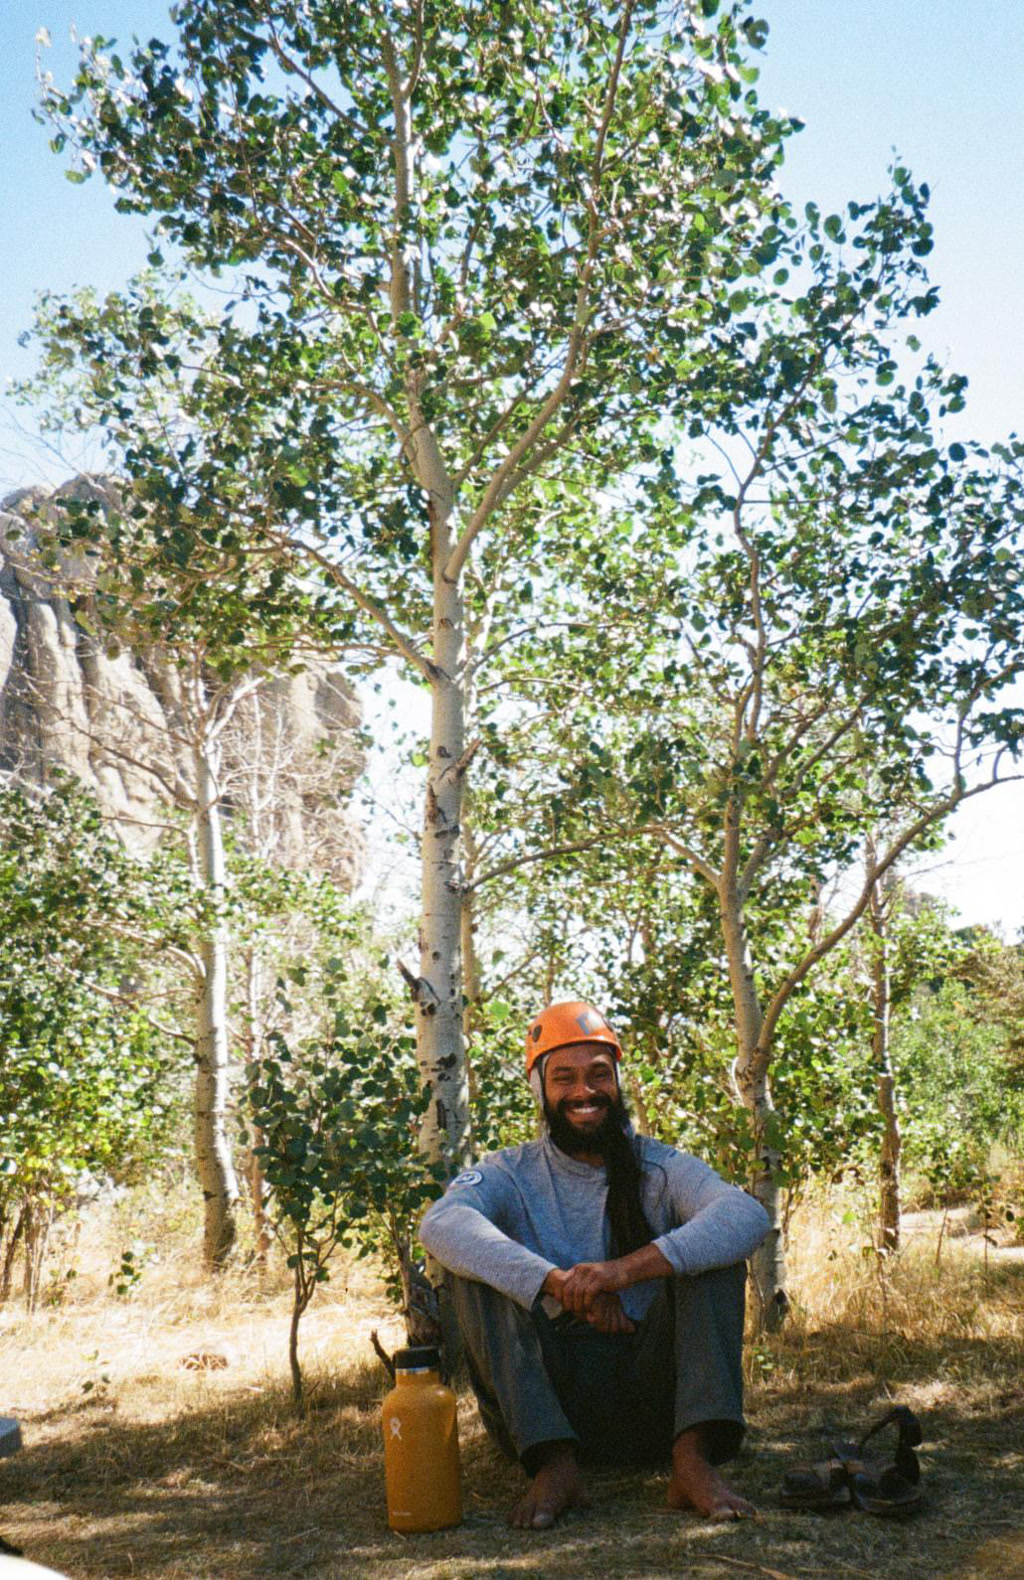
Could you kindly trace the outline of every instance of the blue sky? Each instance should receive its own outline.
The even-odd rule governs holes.
[[[852,197],[871,197],[881,188],[894,155],[931,186],[936,245],[929,267],[941,290],[940,309],[927,321],[921,336],[971,378],[970,402],[963,425],[980,437],[991,438],[1024,425],[1024,313],[1020,277],[1024,249],[1024,4],[1016,0],[766,0],[759,8],[772,26],[758,90],[772,107],[784,106],[806,121],[806,129],[791,142],[783,184],[788,195],[834,208]]]
[[[758,90],[766,104],[800,115],[807,128],[792,140],[782,183],[787,196],[802,203],[812,197],[826,210],[882,192],[893,155],[931,185],[936,244],[930,271],[941,289],[941,306],[924,327],[925,343],[971,379],[969,405],[956,430],[989,440],[1024,426],[1024,160],[1024,0],[763,0],[754,8],[771,26]],[[29,372],[30,357],[17,346],[17,335],[30,322],[34,290],[117,286],[145,261],[145,225],[118,214],[100,182],[70,185],[33,118],[35,31],[45,25],[54,41],[44,60],[60,81],[68,81],[76,58],[68,36],[72,22],[82,34],[169,36],[165,0],[8,0],[0,20],[0,212],[4,216],[0,300],[0,379]],[[948,893],[968,921],[999,920],[1009,932],[1024,924],[1024,793],[1015,787],[978,800],[957,820],[952,864],[930,874],[927,887]],[[0,412],[0,492],[53,474],[30,441],[21,442]]]

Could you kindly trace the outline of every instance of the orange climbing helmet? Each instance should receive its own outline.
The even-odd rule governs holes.
[[[595,1043],[607,1046],[613,1051],[616,1062],[621,1061],[622,1051],[618,1038],[604,1016],[591,1005],[583,1001],[566,1001],[550,1005],[539,1014],[529,1028],[526,1039],[526,1073],[529,1077],[537,1061],[557,1049],[579,1043]]]

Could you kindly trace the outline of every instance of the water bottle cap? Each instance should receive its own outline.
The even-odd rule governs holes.
[[[396,1371],[423,1371],[440,1368],[440,1352],[436,1346],[417,1346],[400,1349],[395,1352],[393,1359]]]

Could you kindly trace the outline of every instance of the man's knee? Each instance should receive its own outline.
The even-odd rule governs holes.
[[[447,1287],[463,1341],[468,1372],[485,1427],[506,1454],[525,1463],[524,1455],[534,1444],[573,1440],[575,1436],[559,1400],[558,1356],[550,1341],[550,1323],[539,1307],[529,1311],[489,1285],[448,1275]]]
[[[744,1298],[747,1274],[747,1262],[742,1261],[711,1269],[673,1282],[687,1284],[692,1287]]]
[[[534,1326],[532,1315],[510,1297],[483,1282],[467,1279],[448,1273],[445,1278],[445,1291],[465,1343],[470,1343],[475,1336],[494,1330],[506,1336],[512,1333],[525,1334],[532,1331]]]
[[[745,1311],[747,1270],[745,1261],[698,1273],[669,1280],[677,1323],[710,1322],[742,1336]]]

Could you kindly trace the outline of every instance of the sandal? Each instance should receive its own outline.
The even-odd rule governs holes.
[[[846,1443],[833,1445],[833,1454],[839,1463],[849,1491],[850,1500],[856,1508],[881,1517],[902,1516],[918,1508],[922,1500],[919,1462],[914,1450],[922,1441],[923,1435],[919,1420],[907,1406],[897,1406],[866,1432],[857,1444]],[[897,1425],[898,1439],[893,1463],[883,1466],[863,1460],[863,1448],[871,1438],[890,1425]]]
[[[812,1464],[797,1465],[785,1474],[779,1502],[784,1509],[822,1512],[851,1506],[851,1496],[848,1478],[842,1460],[835,1458]]]

